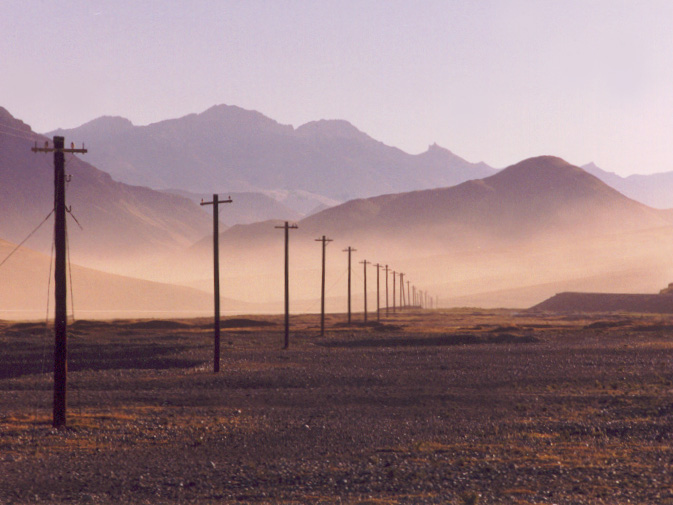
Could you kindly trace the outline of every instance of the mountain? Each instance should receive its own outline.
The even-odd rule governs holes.
[[[68,218],[70,249],[75,261],[89,264],[106,265],[122,257],[150,256],[186,247],[212,230],[212,220],[207,212],[189,200],[175,195],[168,195],[146,188],[115,182],[110,176],[71,154],[66,154],[66,173],[72,177],[67,187],[67,200],[73,219]],[[0,107],[0,237],[16,243],[24,239],[33,228],[47,216],[53,207],[53,155],[30,152],[35,142],[42,146],[48,139],[34,133],[27,125],[11,116],[7,110]],[[51,225],[45,225],[29,245],[41,251],[49,251],[51,247]]]
[[[330,296],[345,295],[345,247],[354,246],[353,293],[362,293],[362,259],[390,266],[394,271],[406,273],[405,280],[440,297],[444,305],[465,304],[487,306],[528,307],[560,291],[579,290],[628,292],[658,289],[673,277],[673,213],[650,208],[623,195],[585,171],[551,155],[525,160],[486,178],[445,188],[386,195],[350,201],[301,220],[290,235],[290,261],[294,296],[306,299],[319,296],[320,276],[320,249],[314,240],[325,234],[334,241],[328,248],[327,284],[334,286]],[[282,296],[283,240],[278,221],[233,227],[221,234],[220,242],[226,267],[237,273],[231,284],[242,299],[251,300],[262,292]],[[193,256],[205,258],[211,251],[208,239],[193,247]],[[345,308],[342,297],[339,308]]]
[[[351,201],[301,220],[300,225],[314,232],[321,230],[333,234],[370,233],[395,235],[420,236],[425,240],[432,242],[479,236],[511,242],[557,233],[585,234],[614,232],[670,225],[669,215],[629,199],[578,167],[571,165],[559,158],[544,156],[523,161],[484,179],[468,181],[452,187],[388,195]]]
[[[591,163],[581,167],[586,171],[594,175],[612,187],[631,198],[652,207],[662,209],[669,209],[673,208],[673,172],[665,172],[646,175],[638,174],[622,177],[612,172],[606,171]]]
[[[201,113],[142,126],[134,126],[121,117],[102,117],[74,129],[51,131],[77,143],[84,142],[91,148],[87,159],[119,181],[161,189],[174,188],[199,193],[288,190],[302,190],[340,201],[380,194],[453,185],[468,180],[490,175],[496,171],[483,163],[473,164],[436,145],[419,155],[411,155],[375,140],[346,121],[338,120],[324,120],[311,122],[297,128],[279,123],[257,112],[219,104]]]

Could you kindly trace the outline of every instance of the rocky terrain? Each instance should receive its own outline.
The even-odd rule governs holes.
[[[69,408],[67,429],[51,428],[51,331],[38,323],[1,323],[0,417],[0,503],[128,503],[499,504],[673,504],[673,372],[672,317],[628,314],[552,315],[463,309],[407,312],[384,318],[381,323],[345,325],[343,315],[328,316],[326,338],[319,337],[317,316],[293,316],[290,350],[282,350],[282,317],[224,320],[221,373],[211,373],[212,333],[209,320],[76,322],[70,326]]]

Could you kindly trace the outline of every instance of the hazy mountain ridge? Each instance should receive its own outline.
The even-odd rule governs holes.
[[[426,153],[411,155],[375,140],[344,120],[326,120],[314,121],[295,128],[281,124],[255,111],[248,111],[235,106],[219,105],[200,113],[148,125],[119,128],[120,118],[100,118],[77,128],[52,132],[75,142],[86,141],[91,148],[91,162],[112,175],[115,179],[158,189],[176,188],[198,193],[218,191],[302,190],[327,196],[340,201],[386,193],[453,185],[462,181],[491,175],[495,170],[482,163],[469,163],[447,150],[432,145]]]
[[[380,235],[385,229],[392,233],[404,233],[412,236],[421,233],[438,236],[461,232],[517,240],[559,231],[576,234],[596,231],[602,227],[604,233],[670,225],[670,214],[653,209],[627,198],[583,170],[555,157],[546,156],[526,160],[507,168],[492,176],[480,180],[470,181],[451,187],[396,194],[351,201],[302,220],[299,225],[315,230],[323,229],[327,232],[337,233],[360,228]]]
[[[184,198],[113,181],[111,176],[70,154],[66,154],[66,173],[72,177],[67,187],[67,203],[72,209],[72,214],[82,226],[82,230],[69,218],[69,240],[75,260],[93,259],[99,261],[138,254],[150,254],[159,250],[168,250],[186,247],[207,233],[212,227],[208,214],[192,202]],[[13,118],[6,110],[2,109],[0,124],[4,126],[0,131],[0,217],[0,237],[16,243],[23,239],[53,208],[53,154],[31,153],[34,140],[41,145],[48,139],[35,134],[22,122]],[[45,227],[29,245],[41,251],[49,251],[51,242],[51,225]],[[6,134],[12,132],[24,131],[21,135]]]
[[[629,197],[650,206],[660,209],[673,209],[673,172],[663,172],[645,175],[641,174],[635,174],[623,177],[615,173],[604,170],[593,163],[589,163],[581,168],[594,175],[612,187]]]
[[[318,296],[320,256],[315,240],[324,234],[335,242],[328,247],[328,284],[343,274],[346,255],[340,251],[349,246],[355,247],[354,261],[366,260],[388,264],[397,271],[406,272],[409,281],[439,295],[447,303],[466,303],[489,306],[527,307],[570,286],[577,290],[632,292],[636,290],[657,292],[673,274],[670,258],[673,251],[673,213],[648,207],[626,197],[582,169],[553,156],[543,156],[522,161],[487,178],[463,183],[452,187],[393,194],[353,200],[300,220],[290,235],[291,267],[299,279],[291,291],[300,297]],[[254,272],[274,292],[282,293],[282,230],[273,229],[280,221],[233,227],[221,234],[220,242],[223,253],[230,261],[228,266],[238,272]],[[192,249],[192,257],[203,263],[211,252],[210,242],[204,239]],[[251,283],[239,280],[236,288],[244,299],[252,300],[257,294]],[[363,276],[359,265],[354,268],[355,278]],[[361,287],[355,279],[354,288],[356,296]]]

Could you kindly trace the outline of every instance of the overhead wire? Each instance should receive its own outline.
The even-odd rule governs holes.
[[[39,229],[49,218],[53,214],[54,210],[53,208],[48,215],[38,224],[36,228],[31,231],[26,238],[25,238],[16,246],[2,262],[0,262],[0,267],[2,267],[17,250],[29,239],[36,233]]]

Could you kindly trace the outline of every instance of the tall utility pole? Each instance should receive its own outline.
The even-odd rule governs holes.
[[[220,287],[219,264],[219,203],[232,203],[230,196],[227,200],[219,200],[218,194],[213,194],[213,200],[210,202],[201,201],[201,206],[208,205],[213,205],[213,234],[214,268],[214,350],[213,367],[214,373],[218,373],[220,369]]]
[[[377,322],[380,322],[380,270],[383,266],[378,263],[374,265],[377,269]]]
[[[399,274],[400,278],[400,300],[399,305],[401,311],[404,307],[404,275],[405,274],[401,273]]]
[[[348,324],[351,325],[351,254],[357,250],[349,246],[348,248],[343,250],[343,252],[348,252]]]
[[[406,301],[408,306],[410,306],[412,305],[411,300],[410,281],[407,281],[407,290]]]
[[[275,226],[276,229],[285,229],[285,328],[284,349],[289,349],[289,245],[289,229],[298,229],[298,225],[290,225],[286,220],[283,226]]]
[[[386,274],[385,281],[386,294],[385,298],[386,302],[386,317],[390,316],[389,315],[389,298],[388,293],[389,295],[388,282],[389,275],[388,274],[389,270],[389,266],[385,265],[385,270]]]
[[[55,187],[54,208],[55,215],[54,236],[55,258],[55,320],[54,327],[55,335],[54,360],[53,427],[59,428],[66,425],[67,389],[67,312],[66,303],[67,295],[66,272],[66,234],[65,175],[65,153],[87,153],[86,148],[76,149],[72,143],[70,149],[64,148],[64,137],[53,136],[53,147],[49,147],[47,141],[44,147],[37,147],[37,143],[31,150],[32,152],[54,152],[54,183]]]
[[[367,323],[368,316],[367,305],[367,264],[371,264],[372,263],[366,260],[359,262],[364,265],[364,322]]]
[[[326,244],[333,240],[327,238],[324,234],[321,238],[314,240],[322,243],[322,274],[321,297],[321,330],[320,335],[324,337],[325,331],[325,273],[326,265],[325,261],[326,251]]]

